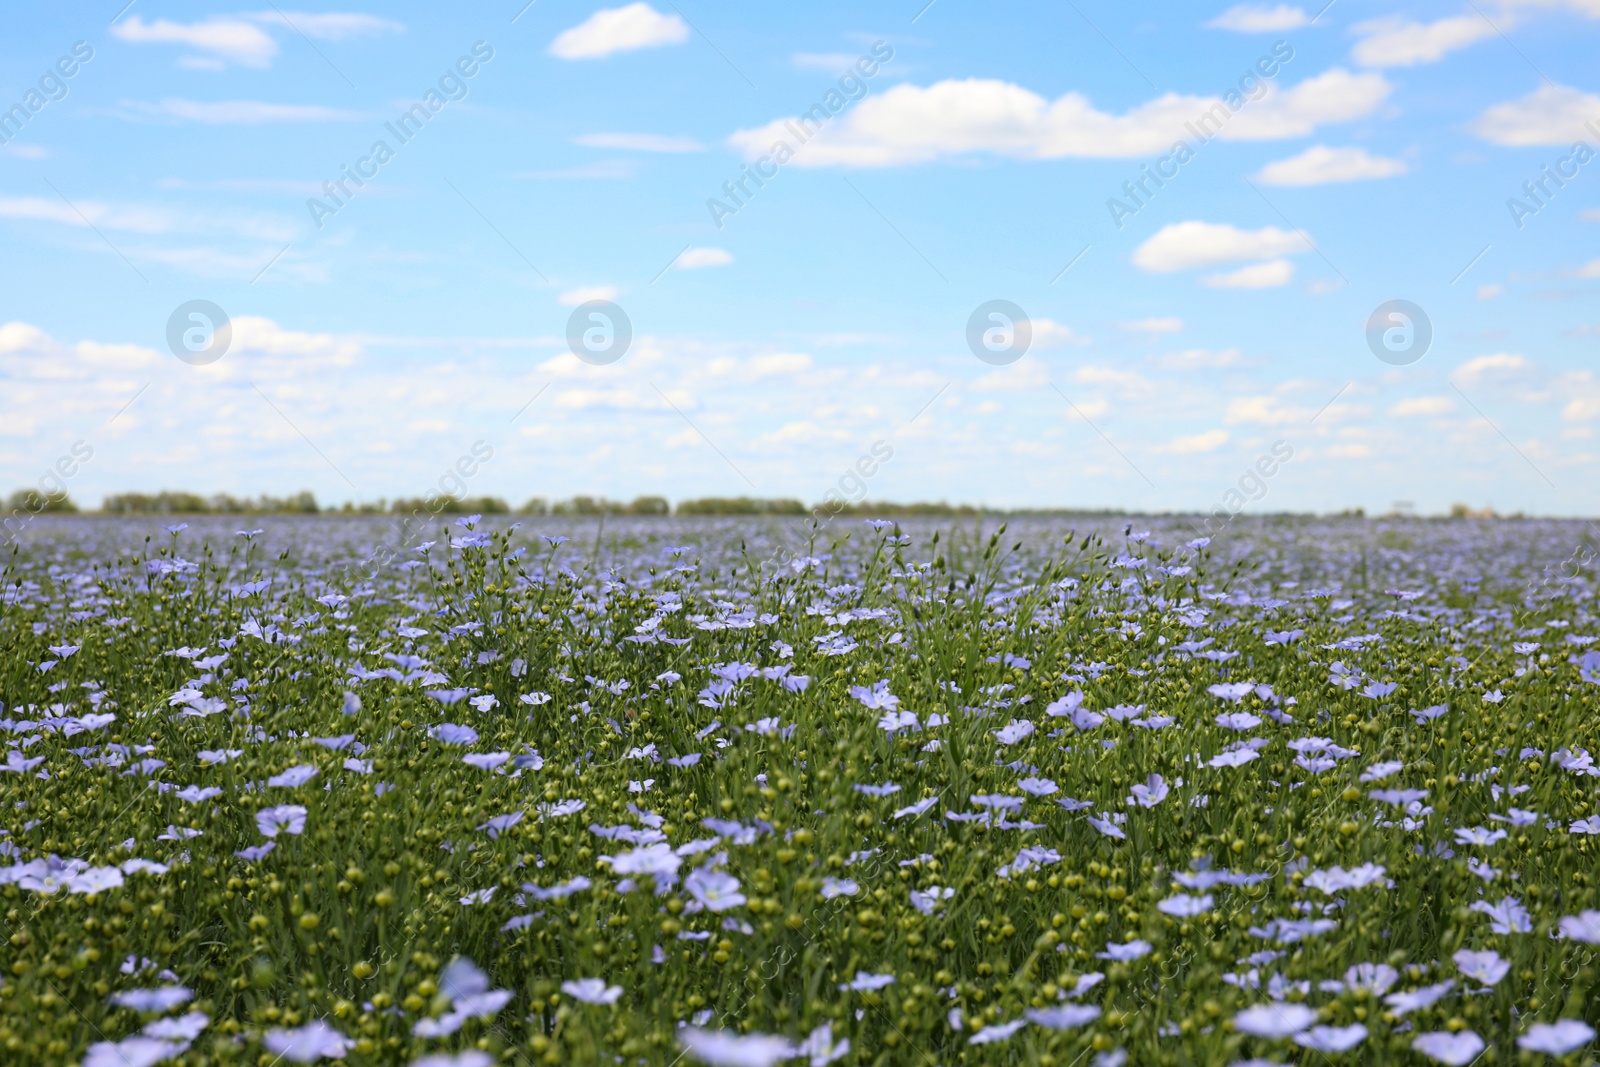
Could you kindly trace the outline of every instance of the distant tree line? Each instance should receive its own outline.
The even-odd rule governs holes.
[[[505,514],[568,516],[628,515],[633,516],[810,516],[824,519],[843,515],[871,517],[972,517],[980,515],[1051,516],[1111,516],[1137,513],[1102,509],[1002,509],[928,502],[827,502],[809,506],[792,498],[708,497],[683,500],[673,506],[664,496],[640,496],[627,503],[584,494],[555,502],[536,496],[515,509],[500,497],[456,497],[444,494],[429,499],[407,498],[321,507],[310,490],[287,496],[237,497],[224,493],[209,496],[183,491],[163,491],[156,493],[124,493],[105,496],[100,509],[102,514],[141,515],[266,514],[270,515]],[[11,493],[5,505],[13,514],[80,513],[80,508],[66,493],[42,493],[36,489],[24,489]],[[1504,517],[1489,508],[1478,510],[1456,503],[1449,512],[1452,518],[1523,518],[1520,512]],[[1335,517],[1365,518],[1363,508],[1341,510]]]
[[[321,511],[313,494],[307,491],[281,498],[264,495],[253,499],[234,497],[225,493],[206,497],[185,491],[162,491],[154,494],[125,493],[106,496],[102,502],[101,511],[108,514],[314,514]]]

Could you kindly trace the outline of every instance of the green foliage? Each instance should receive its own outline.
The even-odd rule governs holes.
[[[10,512],[27,514],[54,513],[76,513],[79,509],[67,493],[46,494],[34,489],[23,489],[13,492],[10,496],[6,506]]]

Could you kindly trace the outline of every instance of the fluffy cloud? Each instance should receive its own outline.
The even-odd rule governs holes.
[[[1295,156],[1267,164],[1256,177],[1265,184],[1281,186],[1306,186],[1383,178],[1406,173],[1408,168],[1403,161],[1372,156],[1359,147],[1338,148],[1316,145]]]
[[[1363,38],[1352,48],[1351,59],[1364,66],[1382,68],[1408,66],[1437,62],[1447,54],[1497,34],[1494,26],[1477,12],[1444,18],[1430,23],[1421,23],[1395,18],[1386,18],[1358,24],[1354,29]]]
[[[558,301],[562,306],[574,307],[592,300],[614,300],[618,294],[618,287],[607,285],[600,286],[578,287],[564,291],[558,295]]]
[[[1530,365],[1526,358],[1519,354],[1507,353],[1496,353],[1474,358],[1461,365],[1453,374],[1452,378],[1469,387],[1476,385],[1487,378],[1497,378],[1526,370]]]
[[[1186,221],[1167,225],[1139,246],[1132,257],[1134,264],[1147,271],[1161,273],[1242,261],[1268,259],[1307,251],[1309,246],[1297,233],[1272,227],[1253,231],[1240,229],[1228,224],[1217,224],[1198,221]]]
[[[1289,30],[1307,25],[1311,20],[1304,10],[1284,4],[1269,7],[1265,5],[1239,4],[1220,14],[1205,24],[1208,28],[1216,28],[1245,33],[1259,33]]]
[[[1286,403],[1278,397],[1263,395],[1255,395],[1236,398],[1230,401],[1225,412],[1224,421],[1229,424],[1254,423],[1279,426],[1306,423],[1318,413],[1314,409],[1298,407]]]
[[[734,261],[733,255],[724,249],[713,247],[692,247],[687,249],[679,256],[674,265],[680,269],[696,269],[729,265]]]
[[[1543,85],[1536,91],[1518,99],[1490,107],[1472,124],[1472,130],[1480,137],[1502,146],[1567,145],[1582,134],[1586,122],[1600,118],[1600,97],[1570,87]]]
[[[1041,350],[1065,346],[1082,346],[1090,344],[1091,340],[1077,333],[1070,327],[1047,318],[1031,318],[1032,331],[1031,347]]]
[[[1122,328],[1131,331],[1155,334],[1174,333],[1179,332],[1183,329],[1184,323],[1180,317],[1154,317],[1136,321],[1124,322],[1120,324]]]
[[[759,158],[781,139],[796,148],[793,165],[878,167],[921,163],[944,157],[980,152],[1021,159],[1130,158],[1162,152],[1187,134],[1184,123],[1199,123],[1205,116],[1226,140],[1265,140],[1309,135],[1321,124],[1358,119],[1374,112],[1393,87],[1381,76],[1334,69],[1286,89],[1270,84],[1265,94],[1233,114],[1219,98],[1167,93],[1119,115],[1096,109],[1085,95],[1073,91],[1051,101],[1014,83],[991,79],[946,80],[924,87],[904,83],[858,103],[847,113],[824,124],[801,146],[791,128],[816,129],[819,121],[798,116],[735,132],[727,140],[751,159]]]
[[[132,14],[112,28],[112,35],[127,43],[144,44],[151,43],[182,44],[208,54],[214,62],[226,61],[253,67],[268,67],[277,52],[277,45],[271,36],[253,22],[231,17],[215,17],[201,22],[186,24],[159,18],[147,24],[139,14]]]
[[[1412,417],[1444,415],[1454,411],[1456,407],[1455,403],[1451,398],[1444,396],[1425,396],[1403,399],[1389,408],[1388,415],[1396,417]]]
[[[322,40],[335,41],[383,32],[403,32],[405,27],[400,23],[368,14],[340,12],[313,13],[292,11],[282,12],[275,9],[246,16],[255,21],[288,29]]]
[[[147,23],[136,13],[117,23],[110,32],[119,39],[130,44],[182,44],[201,54],[184,56],[179,62],[182,66],[216,70],[230,64],[262,68],[270,66],[277,53],[277,44],[267,29],[331,41],[381,32],[403,32],[403,24],[363,13],[327,12],[323,13],[285,12],[276,9],[237,16],[217,16],[190,24],[159,18]]]
[[[1170,353],[1162,356],[1158,361],[1160,365],[1167,368],[1188,370],[1213,369],[1235,366],[1241,362],[1241,352],[1236,347],[1221,350],[1193,349]]]
[[[1231,272],[1207,275],[1200,278],[1201,284],[1213,288],[1259,289],[1283,286],[1293,279],[1294,265],[1286,259],[1277,259],[1247,266]]]
[[[219,214],[202,210],[170,210],[164,207],[136,204],[111,204],[90,200],[78,200],[70,204],[60,200],[35,197],[0,197],[0,217],[53,223],[79,228],[97,228],[149,236],[174,233],[194,234],[214,238],[237,238],[281,242],[291,239],[296,232],[293,224],[269,216],[244,213]],[[153,257],[157,250],[143,249],[140,254]]]
[[[131,114],[173,118],[213,125],[255,125],[267,123],[353,121],[369,117],[358,112],[315,105],[296,105],[244,100],[205,102],[168,98],[156,103],[123,100],[119,106]]]
[[[595,133],[582,135],[574,139],[575,143],[588,147],[659,153],[685,153],[702,151],[703,145],[691,138],[639,133]]]
[[[600,10],[582,23],[565,31],[555,38],[548,50],[550,55],[569,60],[604,58],[616,53],[681,43],[689,38],[689,28],[679,15],[664,15],[643,1],[618,8]]]
[[[1224,445],[1229,439],[1229,435],[1225,430],[1215,429],[1198,434],[1178,437],[1162,446],[1162,451],[1178,454],[1200,454],[1212,452]]]

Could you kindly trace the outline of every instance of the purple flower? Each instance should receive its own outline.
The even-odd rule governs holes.
[[[1271,1039],[1280,1039],[1290,1037],[1310,1027],[1317,1020],[1317,1012],[1304,1004],[1290,1003],[1257,1004],[1236,1014],[1233,1021],[1236,1029],[1253,1036]]]
[[[1028,1023],[1028,1019],[1024,1018],[1001,1024],[996,1024],[983,1027],[969,1039],[969,1045],[978,1045],[1001,1042],[1007,1040]]]
[[[189,989],[180,985],[169,985],[151,989],[136,989],[123,991],[112,995],[109,999],[115,1005],[143,1013],[163,1013],[188,1001],[193,995]]]
[[[564,981],[561,986],[562,992],[584,1003],[596,1005],[613,1005],[623,993],[623,989],[617,985],[607,985],[603,978],[585,978],[584,979]]]
[[[121,887],[124,883],[122,872],[117,867],[97,867],[84,870],[68,877],[66,881],[66,887],[70,893],[92,895],[111,889]]]
[[[233,854],[250,862],[257,862],[273,851],[277,845],[274,841],[269,841],[261,845],[249,847],[245,849],[237,851]]]
[[[1324,1053],[1336,1053],[1348,1051],[1366,1039],[1368,1031],[1364,1025],[1357,1023],[1345,1027],[1329,1026],[1316,1026],[1295,1035],[1293,1039],[1296,1044]]]
[[[1546,1053],[1553,1056],[1565,1056],[1594,1040],[1597,1032],[1583,1021],[1571,1019],[1561,1019],[1552,1024],[1536,1023],[1531,1025],[1527,1033],[1518,1038],[1519,1047],[1526,1050]]]
[[[1128,800],[1146,808],[1153,808],[1168,796],[1170,791],[1169,787],[1160,774],[1150,774],[1144,785],[1136,784],[1131,787],[1131,795]]]
[[[785,1038],[759,1033],[743,1034],[722,1030],[705,1030],[693,1025],[678,1030],[678,1037],[690,1057],[713,1067],[773,1067],[780,1062],[796,1055],[796,1046]]]
[[[150,1067],[165,1060],[181,1055],[188,1047],[188,1042],[176,1043],[155,1037],[142,1035],[134,1035],[117,1042],[102,1041],[91,1044],[83,1061],[83,1067]]]
[[[1565,916],[1560,920],[1559,929],[1563,937],[1592,944],[1600,944],[1600,911],[1588,910],[1577,916]]]
[[[1013,719],[1008,725],[993,733],[1003,746],[1014,744],[1026,738],[1036,732],[1033,724],[1025,720]]]
[[[896,981],[894,974],[871,974],[859,970],[852,982],[839,984],[838,989],[862,992],[871,992],[883,989],[892,984]]]
[[[257,824],[261,833],[268,838],[275,838],[283,831],[297,836],[303,832],[307,815],[307,809],[299,805],[282,805],[263,809],[256,813]]]
[[[703,906],[714,913],[743,906],[747,901],[746,896],[741,893],[738,879],[724,872],[710,870],[706,868],[697,868],[685,878],[684,888]]]
[[[1157,908],[1165,914],[1180,918],[1189,918],[1203,914],[1213,906],[1214,899],[1211,894],[1195,896],[1183,893],[1177,893],[1157,903]]]
[[[1063,1006],[1029,1010],[1024,1014],[1028,1020],[1050,1029],[1063,1030],[1084,1025],[1100,1017],[1101,1009],[1092,1005],[1069,1004]]]
[[[1452,958],[1458,969],[1465,977],[1471,978],[1487,986],[1497,985],[1509,972],[1511,964],[1492,949],[1480,952],[1476,952],[1463,949],[1456,952]]]
[[[1404,1015],[1412,1011],[1428,1008],[1449,993],[1455,986],[1454,980],[1448,980],[1444,982],[1410,991],[1392,993],[1385,997],[1384,1001],[1396,1015]]]
[[[210,1019],[204,1012],[192,1011],[180,1017],[159,1019],[148,1024],[141,1030],[144,1035],[174,1042],[185,1042],[194,1040],[209,1025]]]
[[[1484,1041],[1473,1031],[1466,1030],[1456,1033],[1437,1031],[1421,1034],[1412,1040],[1412,1048],[1428,1057],[1449,1067],[1465,1067],[1476,1059],[1485,1046]]]
[[[468,726],[446,723],[430,728],[429,735],[445,744],[458,745],[468,745],[476,742],[480,736],[477,731]]]
[[[321,1020],[314,1020],[297,1029],[274,1029],[267,1032],[262,1041],[268,1050],[296,1063],[311,1063],[322,1058],[341,1058],[353,1046],[354,1042]]]
[[[1119,962],[1129,962],[1149,954],[1153,947],[1150,943],[1139,939],[1124,943],[1108,942],[1104,952],[1096,954],[1098,958],[1107,959]]]
[[[318,773],[315,767],[308,765],[296,765],[279,774],[269,778],[267,784],[274,787],[297,787],[306,783]]]
[[[1507,896],[1498,903],[1493,905],[1481,900],[1474,902],[1471,906],[1471,910],[1483,913],[1491,918],[1491,930],[1497,934],[1527,933],[1532,931],[1531,915],[1527,910],[1516,898]]]
[[[1104,836],[1122,839],[1126,839],[1126,832],[1109,819],[1096,816],[1088,816],[1088,822]]]
[[[885,679],[874,684],[870,689],[862,686],[852,686],[849,694],[869,710],[877,710],[894,709],[899,705],[900,699],[889,691],[889,682]]]
[[[842,896],[852,896],[859,892],[859,885],[854,880],[825,877],[820,891],[823,898],[830,900]]]

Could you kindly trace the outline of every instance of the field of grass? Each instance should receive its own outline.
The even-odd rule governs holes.
[[[1587,523],[1240,519],[1209,544],[1182,520],[868,523],[840,518],[805,543],[780,519],[461,519],[402,546],[378,519],[205,519],[167,530],[159,520],[40,517],[6,558],[0,604],[0,1060],[7,1064],[491,1064],[1116,1064],[1594,1062],[1600,909],[1600,613]]]

